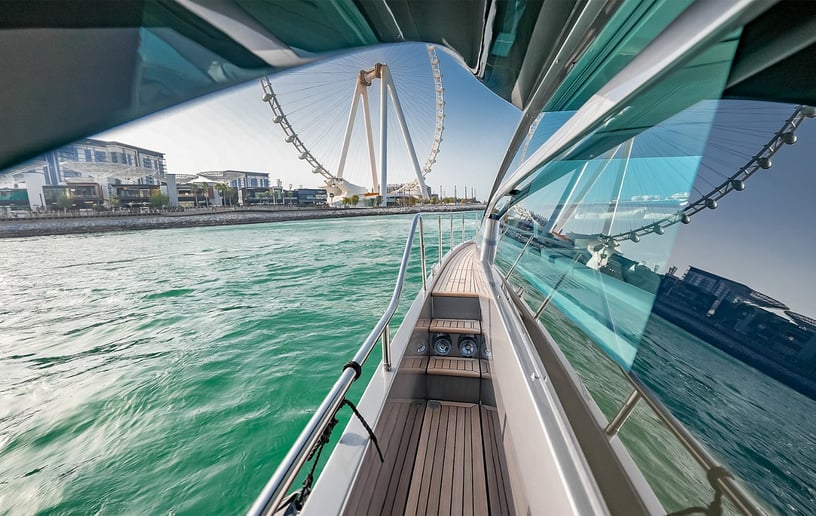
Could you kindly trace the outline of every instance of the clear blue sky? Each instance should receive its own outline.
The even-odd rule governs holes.
[[[283,130],[274,123],[271,109],[259,100],[263,92],[257,80],[228,91],[206,97],[97,135],[101,139],[121,141],[165,153],[169,173],[193,174],[199,171],[232,169],[268,172],[272,179],[280,178],[285,185],[316,187],[322,184],[321,178],[311,173],[310,167],[298,158],[294,148],[284,142]],[[460,195],[464,187],[475,188],[478,198],[486,199],[498,165],[520,117],[520,111],[488,90],[450,56],[440,49],[439,53],[445,85],[445,126],[441,150],[428,182],[435,192],[441,188],[451,196],[456,185]],[[347,79],[339,80],[332,98],[341,98],[340,113],[344,125],[358,68],[350,66]],[[421,70],[431,78],[425,45],[410,44],[398,49],[391,47],[385,51],[395,61],[421,58],[428,70]],[[321,71],[329,78],[327,68],[317,64],[308,69],[308,74],[316,74],[313,82],[304,82],[304,90],[319,82]],[[313,111],[319,115],[330,103],[328,97],[325,102],[313,102]],[[339,139],[338,122],[333,122],[332,139]],[[424,162],[426,150],[417,149],[420,165]],[[434,112],[428,111],[428,127],[432,127]],[[420,116],[410,112],[405,115],[412,120]],[[411,98],[402,98],[402,102],[410,106]],[[316,144],[313,153],[320,153],[320,144]],[[328,146],[336,153],[337,143]],[[427,94],[433,94],[430,81]],[[328,66],[333,74],[337,68]]]

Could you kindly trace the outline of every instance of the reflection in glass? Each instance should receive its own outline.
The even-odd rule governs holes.
[[[531,235],[538,259],[530,257],[522,261],[519,272],[546,294],[545,304],[552,303],[567,314],[624,368],[630,367],[635,355],[640,335],[650,312],[659,281],[654,271],[664,265],[672,240],[671,235],[626,251],[622,244],[638,228],[673,219],[687,202],[707,134],[705,129],[712,119],[717,102],[702,102],[589,160],[566,160],[549,169],[561,168],[563,172],[556,180],[536,178],[530,183],[530,194],[506,214],[508,242],[525,242]],[[512,254],[507,246],[502,246],[499,253]]]
[[[685,195],[645,197],[635,191],[648,175],[638,175],[636,161],[636,137],[618,204],[563,202],[564,191],[573,191],[571,199],[578,199],[582,181],[568,175],[551,184],[558,194],[538,192],[508,211],[499,257],[500,267],[515,259],[527,241],[531,240],[510,281],[525,286],[524,298],[565,353],[607,418],[615,414],[630,390],[624,379],[594,348],[602,343],[626,341],[639,348],[631,367],[687,427],[772,507],[785,513],[804,513],[815,503],[812,441],[816,428],[807,415],[815,412],[816,306],[812,293],[816,288],[811,266],[816,249],[810,225],[816,214],[810,195],[816,188],[816,180],[808,172],[816,129],[807,119],[813,111],[788,105],[725,100],[696,105],[717,105],[694,181]],[[652,418],[641,406],[619,434],[637,462],[648,471],[655,460],[670,466],[650,482],[667,510],[679,510],[693,503],[708,503],[710,488],[682,449],[666,443]],[[671,216],[708,197],[753,160],[756,172],[721,197],[715,210],[705,206],[684,224],[679,217],[661,233],[647,230],[634,242],[630,233],[665,215]],[[607,258],[593,269],[593,249],[577,247],[579,232],[612,236]],[[610,153],[585,167],[584,174],[594,169],[621,170],[623,160]],[[759,162],[768,142],[780,142],[766,162]],[[786,124],[798,110],[801,115],[794,132]],[[607,179],[606,191],[613,191],[616,183]],[[615,218],[603,217],[614,208]]]
[[[705,100],[720,98],[738,40],[739,30],[703,52],[684,67],[671,73],[654,87],[636,98],[588,136],[572,146],[558,159],[543,163],[517,187],[512,201],[497,214],[508,219],[520,219],[530,235],[524,246],[532,245],[540,257],[519,259],[518,272],[548,295],[546,302],[558,306],[622,367],[629,369],[635,356],[638,341],[651,309],[657,282],[645,272],[663,264],[671,243],[671,234],[651,246],[642,246],[631,252],[621,249],[621,233],[630,233],[652,218],[656,222],[677,213],[687,200],[718,102]],[[499,250],[500,260],[514,261],[508,254],[518,253],[504,245]],[[517,233],[510,232],[508,241],[522,241]],[[605,267],[619,274],[604,274]],[[632,281],[624,281],[624,269]],[[647,283],[645,290],[635,285]]]
[[[674,246],[633,368],[693,432],[718,452],[740,477],[753,485],[762,498],[782,513],[808,514],[816,503],[813,438],[816,426],[811,416],[816,410],[816,356],[816,306],[813,295],[816,285],[811,269],[816,245],[812,238],[812,222],[816,216],[810,193],[816,186],[810,168],[816,125],[804,118],[795,131],[796,145],[787,128],[776,132],[782,144],[772,158],[772,167],[764,167],[744,183],[745,188],[723,197],[716,210],[706,209],[693,217],[690,224],[680,226]],[[725,139],[742,140],[763,117],[773,113],[781,119],[794,106],[739,103],[744,110],[756,109],[759,119],[752,124],[737,122],[736,113],[720,113],[714,129],[694,189],[703,193],[710,191],[715,170],[728,170],[719,164],[728,157],[723,151]],[[806,119],[813,114],[807,107],[801,112]],[[733,131],[724,130],[730,120]]]
[[[510,200],[495,211],[503,224],[496,263],[561,349],[606,417],[611,420],[632,390],[618,366],[642,379],[683,425],[738,477],[744,479],[771,508],[784,513],[810,514],[816,503],[813,440],[816,428],[809,415],[816,411],[816,285],[811,266],[816,249],[811,226],[816,214],[811,198],[816,182],[808,172],[816,130],[807,119],[816,115],[812,107],[719,98],[739,33],[734,33],[684,68],[672,74],[550,162],[538,163],[530,176],[515,187]],[[639,405],[619,434],[668,512],[710,504],[714,494],[700,468],[644,407]],[[572,112],[544,113],[516,157],[517,164],[536,156],[535,149],[558,130],[556,118],[568,120]]]

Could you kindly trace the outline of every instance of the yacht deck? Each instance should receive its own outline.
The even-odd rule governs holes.
[[[481,269],[478,253],[475,245],[470,245],[455,254],[441,273],[432,292],[433,296],[450,297],[472,297],[487,296],[487,289]]]
[[[500,425],[495,409],[470,403],[464,403],[416,400],[387,402],[377,432],[392,436],[388,449],[382,449],[386,461],[381,464],[373,446],[369,448],[345,513],[350,515],[377,514],[435,514],[456,515],[479,514],[511,514],[513,509],[506,464],[500,441]]]

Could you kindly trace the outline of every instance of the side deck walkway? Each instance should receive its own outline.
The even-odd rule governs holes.
[[[432,296],[455,297],[471,297],[488,296],[488,291],[480,267],[479,256],[475,245],[471,244],[458,252],[452,258],[441,274],[432,291]]]

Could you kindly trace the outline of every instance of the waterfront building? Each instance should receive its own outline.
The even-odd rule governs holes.
[[[716,296],[706,293],[699,288],[685,282],[673,275],[667,275],[662,277],[655,301],[656,305],[663,303],[681,307],[684,312],[696,316],[703,316],[707,315],[708,309],[713,305],[716,300]]]
[[[194,176],[182,175],[172,175],[166,183],[169,198],[173,199],[172,189],[175,189],[178,205],[183,207],[204,206],[237,206],[260,205],[294,205],[299,203],[296,191],[286,191],[280,186],[270,186],[269,176],[265,173],[231,170],[221,171],[203,171]],[[229,198],[223,198],[224,193]]]
[[[65,168],[71,170],[75,163],[106,163],[126,166],[134,169],[132,177],[142,177],[147,184],[154,184],[166,174],[166,164],[164,154],[156,151],[114,141],[105,141],[93,139],[83,139],[62,148],[57,151],[65,163]]]
[[[110,186],[113,195],[118,201],[119,206],[123,208],[144,207],[149,206],[151,196],[162,192],[159,184],[116,184]]]
[[[30,210],[56,207],[56,199],[61,195],[75,199],[75,208],[108,205],[111,195],[116,195],[117,186],[125,180],[127,184],[160,185],[166,174],[166,161],[163,153],[119,142],[85,138],[44,154],[14,168],[10,173],[14,188],[26,189]]]
[[[785,310],[789,308],[785,304],[742,284],[696,267],[690,266],[683,278],[683,282],[699,289],[704,293],[714,295],[716,300],[709,309],[710,314],[714,313],[722,302],[737,303],[748,301],[760,306]]]
[[[732,329],[737,333],[732,335],[742,341],[747,346],[778,362],[793,365],[797,362],[797,356],[811,339],[814,333],[812,329],[804,328],[797,324],[789,317],[782,313],[771,311],[748,302],[724,304],[711,320],[712,323],[725,329]]]
[[[261,188],[268,189],[270,185],[269,177],[269,173],[237,170],[222,170],[220,171],[206,171],[198,172],[198,176],[206,179],[215,183],[222,183],[236,189],[255,188]]]
[[[270,182],[268,173],[236,170],[222,170],[220,171],[202,171],[197,174],[198,178],[207,181],[213,187],[218,184],[223,184],[228,186],[237,192],[237,201],[238,205],[254,204],[259,197],[254,194],[269,193]],[[219,193],[216,191],[210,195],[216,200],[214,204],[219,205],[223,204]]]
[[[260,187],[245,187],[237,190],[238,194],[239,204],[247,206],[250,205],[263,205],[276,204],[273,196],[273,192],[268,188]]]
[[[800,329],[807,333],[808,338],[802,345],[794,359],[800,369],[812,375],[816,372],[816,319],[791,311],[785,311],[785,313]]]
[[[280,187],[273,186],[272,188],[252,187],[246,188],[239,190],[240,198],[244,205],[273,205],[296,206],[319,206],[326,205],[328,197],[326,189],[304,188],[286,190]]]
[[[267,173],[255,172],[241,172],[243,174],[229,182],[229,186],[240,189],[245,188],[261,188],[268,189],[270,185],[269,180],[269,176]]]
[[[60,185],[44,185],[42,188],[44,204],[47,209],[94,209],[103,206],[105,199],[102,188],[98,183],[92,182],[71,182]]]
[[[327,192],[325,189],[301,188],[294,191],[297,199],[297,204],[301,206],[318,206],[327,204]]]
[[[168,195],[170,206],[178,206],[186,208],[195,207],[221,206],[229,204],[235,205],[237,193],[233,191],[233,199],[228,200],[222,199],[218,185],[226,183],[219,180],[200,175],[178,174],[168,174],[162,186],[162,193]]]
[[[131,178],[138,183],[157,184],[166,173],[166,163],[164,154],[159,152],[119,142],[86,138],[72,143],[33,159],[15,169],[13,176],[15,183],[23,183],[25,173],[36,173],[44,175],[44,185],[56,185],[65,183],[67,179],[93,176],[97,178],[123,176]]]
[[[655,313],[675,323],[709,343],[730,353],[758,368],[767,369],[771,363],[798,374],[808,375],[816,372],[816,320],[789,310],[785,304],[753,289],[746,285],[695,267],[690,267],[681,281],[671,273],[662,277],[654,307]]]
[[[24,189],[14,188],[0,188],[0,208],[4,211],[18,209],[27,209],[29,205],[28,191]]]
[[[293,191],[291,188],[288,190],[281,190],[281,199],[283,204],[288,206],[292,206],[297,205],[297,196],[294,189]]]

